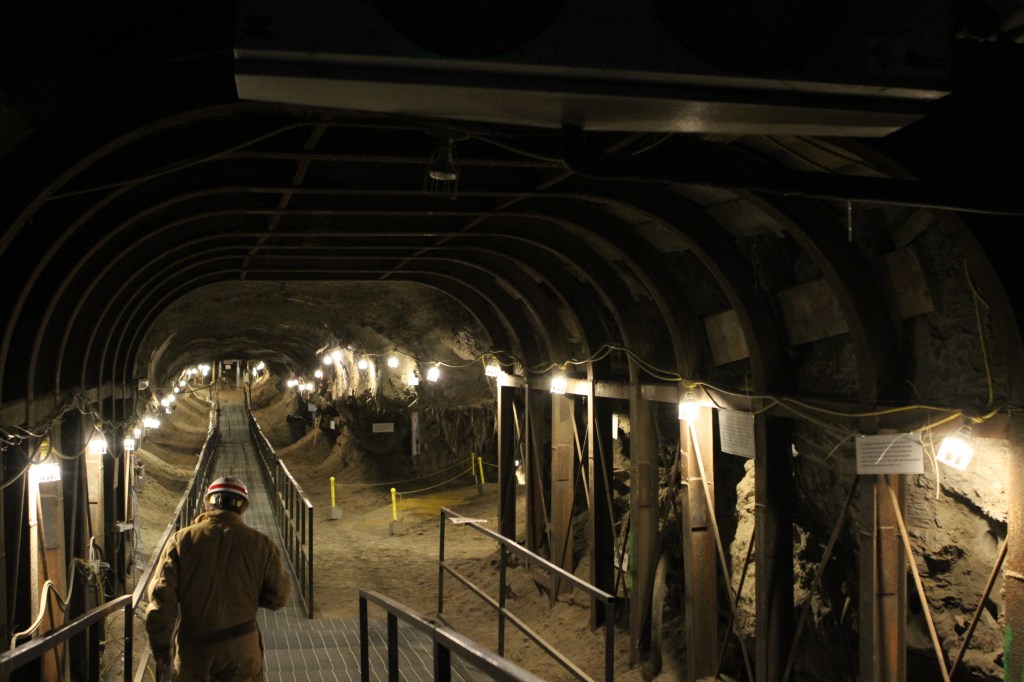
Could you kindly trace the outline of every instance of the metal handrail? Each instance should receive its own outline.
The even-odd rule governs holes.
[[[498,612],[498,654],[504,655],[504,643],[505,621],[510,622],[576,678],[588,682],[594,682],[592,678],[523,621],[505,608],[507,586],[506,581],[507,553],[514,554],[528,564],[539,566],[585,592],[593,598],[603,602],[605,615],[605,681],[610,682],[614,679],[614,596],[590,584],[506,537],[484,528],[447,508],[440,508],[440,537],[438,581],[438,617],[443,619],[444,585],[444,576],[447,572]],[[499,595],[496,601],[467,578],[445,562],[445,530],[448,518],[463,519],[461,526],[470,528],[499,543]]]
[[[314,602],[313,549],[314,507],[264,434],[252,413],[248,391],[244,395],[244,402],[248,418],[250,435],[258,454],[265,485],[274,503],[274,516],[281,535],[287,558],[290,562],[299,585],[301,598],[308,618],[313,618]]]
[[[434,679],[451,680],[451,655],[454,653],[498,682],[541,682],[541,678],[492,652],[448,627],[426,619],[398,602],[375,592],[359,589],[360,636],[360,669],[362,682],[370,681],[368,603],[372,602],[387,611],[387,646],[388,680],[399,680],[398,619],[430,636],[433,642],[434,664]]]
[[[118,609],[124,609],[123,628],[124,663],[124,680],[131,680],[133,659],[134,611],[141,601],[155,570],[158,559],[171,535],[177,530],[190,522],[198,512],[197,505],[201,507],[208,476],[219,442],[219,422],[217,410],[213,408],[210,415],[207,437],[201,450],[199,459],[185,491],[176,508],[174,517],[161,538],[154,558],[141,575],[133,591],[98,606],[50,633],[0,654],[0,680],[7,681],[12,672],[44,655],[59,645],[89,629],[94,633],[90,640],[98,644],[100,638],[98,630],[101,621]],[[148,658],[141,663],[140,672],[148,663]],[[90,653],[98,657],[98,650]]]

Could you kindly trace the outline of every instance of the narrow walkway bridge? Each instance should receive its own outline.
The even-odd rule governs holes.
[[[293,593],[288,605],[277,611],[259,610],[258,621],[264,639],[267,681],[285,680],[327,682],[360,679],[359,658],[359,619],[307,618],[298,596],[298,586],[293,573]],[[221,439],[212,477],[235,476],[242,479],[249,489],[250,506],[245,515],[246,523],[270,536],[284,552],[281,535],[275,523],[269,495],[263,481],[255,451],[250,441],[244,406],[238,403],[222,403]],[[399,627],[401,680],[433,680],[432,645],[430,639],[410,628]],[[386,619],[370,620],[370,646],[371,680],[387,680]],[[458,680],[481,679],[453,660],[453,678]]]

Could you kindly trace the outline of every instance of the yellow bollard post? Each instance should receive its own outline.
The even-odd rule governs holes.
[[[330,476],[330,489],[331,501],[330,514],[329,518],[332,520],[341,519],[341,509],[336,507],[336,499],[335,476]]]
[[[390,524],[390,531],[391,535],[399,535],[404,534],[404,527],[402,523],[398,521],[397,511],[396,490],[395,488],[391,488],[392,506],[392,520]]]
[[[477,479],[478,495],[483,495],[484,489],[483,491],[484,482],[482,462],[482,457],[478,457],[476,463],[479,467],[479,475],[476,475],[476,466],[474,466],[474,477]]]
[[[479,467],[479,471],[480,479],[481,484],[485,484],[484,466],[483,464],[482,457],[478,457],[477,459]]]

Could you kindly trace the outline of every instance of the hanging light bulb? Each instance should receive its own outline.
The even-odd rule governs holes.
[[[324,378],[323,377],[323,371],[319,369],[317,369],[314,373],[315,378],[320,379]]]
[[[167,396],[167,399],[169,403],[174,403],[176,400],[176,396],[172,394]]]
[[[944,438],[936,455],[937,460],[947,465],[962,471],[966,470],[974,452],[972,443],[973,437],[971,427],[965,425]]]
[[[331,356],[334,362],[339,363],[342,358],[342,353],[340,349],[334,349],[331,354]]]
[[[357,368],[360,370],[367,370],[369,364],[366,358],[360,358],[357,363]]]
[[[431,382],[435,382],[439,379],[440,375],[440,370],[438,365],[434,365],[428,370],[427,375],[427,380]]]
[[[141,437],[142,433],[142,429],[138,428],[140,427],[135,427],[133,430],[133,436],[137,439]]]
[[[492,359],[490,362],[488,362],[485,368],[485,375],[489,377],[496,377],[500,376],[501,372],[501,368],[497,361]]]
[[[559,372],[551,377],[550,392],[553,394],[565,394],[567,389],[567,379],[564,372]]]
[[[89,455],[102,455],[107,453],[107,443],[102,433],[94,433],[90,439],[87,446]]]
[[[288,388],[292,388],[296,387],[299,383],[297,379],[289,379],[286,383],[286,384]]]
[[[160,405],[165,408],[169,407],[170,403],[169,397],[165,397],[160,400]]]
[[[692,390],[688,390],[679,404],[678,416],[679,420],[692,421],[699,419],[700,409],[696,394]]]
[[[136,442],[134,438],[130,437],[126,437],[123,442],[123,448],[125,452],[134,452],[136,448]]]
[[[303,388],[306,392],[310,392],[313,391],[314,387],[313,383],[306,382],[308,383],[304,384]]]
[[[399,367],[399,361],[397,355],[390,355],[387,360],[387,366],[393,369]]]
[[[146,428],[158,429],[161,423],[160,420],[155,417],[150,416],[146,416],[143,420],[143,427]]]
[[[334,363],[333,358],[331,355],[325,355],[322,359],[322,363],[326,366],[330,366]]]

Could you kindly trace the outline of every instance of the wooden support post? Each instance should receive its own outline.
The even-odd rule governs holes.
[[[642,396],[639,381],[631,385],[629,454],[630,460],[631,556],[629,565],[632,585],[630,605],[630,661],[635,664],[641,650],[646,649],[648,642],[651,600],[654,574],[658,557],[658,481],[657,443],[651,406]]]
[[[686,650],[686,680],[690,682],[715,675],[718,655],[718,634],[716,550],[713,526],[709,517],[714,511],[705,500],[713,498],[713,438],[712,409],[701,407],[699,417],[692,425],[699,442],[695,448],[689,422],[680,420],[681,469],[682,538],[684,567],[684,602]],[[706,480],[701,476],[698,455],[701,459]],[[706,484],[710,495],[706,496],[703,489]]]
[[[551,498],[550,513],[551,553],[550,560],[560,567],[572,573],[573,540],[572,535],[572,515],[574,491],[575,469],[574,420],[575,408],[572,396],[551,394]],[[560,589],[560,580],[552,576],[552,594],[558,596]]]
[[[869,484],[861,486],[860,587],[860,615],[859,636],[860,678],[862,682],[901,682],[906,679],[907,559],[900,537],[884,477],[875,477]],[[904,484],[901,476],[893,475],[887,477],[902,507],[904,503]]]
[[[755,551],[755,676],[758,682],[778,682],[784,671],[786,655],[793,633],[793,578],[792,497],[793,492],[791,443],[788,432],[788,422],[760,415],[756,418],[755,483],[756,528]]]
[[[499,511],[499,533],[503,536],[516,541],[516,502],[517,480],[515,473],[516,445],[516,427],[514,401],[516,388],[499,385],[497,391],[497,432]]]
[[[1018,682],[1024,681],[1024,417],[1013,413],[1010,418],[1010,454],[1008,458],[1008,532],[1006,543],[1008,548],[1005,562],[1003,587],[1005,604],[1004,663],[1004,680]]]
[[[611,501],[613,468],[613,448],[611,440],[612,409],[610,400],[595,401],[591,383],[591,394],[588,400],[588,415],[592,436],[589,440],[588,455],[588,467],[591,519],[589,531],[591,559],[590,580],[594,586],[611,594],[615,594],[615,553],[616,539]],[[596,628],[604,624],[607,618],[614,618],[614,614],[605,614],[604,604],[594,598],[591,610],[591,627]]]
[[[527,448],[525,465],[527,476],[526,491],[527,523],[526,546],[531,552],[540,553],[541,547],[546,544],[546,531],[548,524],[543,491],[543,459],[546,455],[545,441],[547,420],[545,412],[550,394],[545,391],[526,390],[527,425]]]

